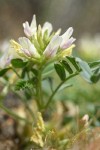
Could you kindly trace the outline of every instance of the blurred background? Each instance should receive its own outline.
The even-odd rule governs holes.
[[[76,47],[74,50],[75,55],[89,61],[100,59],[100,1],[98,0],[43,0],[0,0],[0,47],[1,45],[0,50],[1,50],[5,49],[7,45],[7,40],[12,39],[16,39],[21,36],[24,36],[22,24],[23,22],[27,21],[31,22],[31,21],[33,14],[36,14],[38,23],[42,24],[46,21],[52,22],[55,32],[58,28],[62,28],[62,34],[68,27],[72,26],[74,29],[74,34],[73,36],[77,39],[76,42]],[[71,82],[76,84],[74,84],[69,90],[61,95],[61,99],[64,100],[68,99],[67,100],[79,106],[80,112],[82,115],[87,112],[90,116],[94,116],[94,121],[96,116],[97,123],[95,120],[95,125],[100,125],[100,91],[100,82],[96,84],[92,84],[92,85],[87,83],[82,79],[78,77],[78,78]]]
[[[6,38],[13,38],[18,37],[23,34],[23,30],[21,24],[25,21],[31,21],[33,13],[34,14],[36,14],[38,23],[42,23],[47,20],[48,21],[52,23],[54,27],[54,29],[58,29],[60,26],[64,32],[69,26],[73,26],[75,31],[74,34],[75,37],[79,38],[85,33],[89,33],[92,37],[99,33],[100,31],[100,1],[98,0],[97,1],[93,0],[20,0],[0,0],[0,39],[2,40]]]

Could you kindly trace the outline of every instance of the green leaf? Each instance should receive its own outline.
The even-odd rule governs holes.
[[[91,81],[94,83],[98,82],[100,79],[100,74],[96,75],[91,76]]]
[[[0,71],[0,77],[1,77],[11,68],[6,68],[1,70]]]
[[[66,79],[66,75],[64,67],[59,64],[54,64],[55,69],[57,73],[61,80],[65,80]]]
[[[70,74],[74,73],[73,72],[73,71],[69,64],[64,60],[60,63],[62,63],[64,67],[69,73]]]
[[[75,59],[75,57],[67,57],[69,56],[65,57],[70,61],[77,71],[80,71],[80,69]]]
[[[98,82],[100,79],[100,68],[97,68],[91,77],[91,81],[94,83]]]
[[[17,58],[18,59],[12,59],[11,61],[11,65],[12,63],[13,67],[18,68],[22,68],[26,66],[27,62],[25,62],[21,59]]]
[[[90,77],[91,79],[92,73],[92,72],[87,62],[84,61],[79,58],[76,58],[76,60],[79,64],[79,65],[82,70],[80,74],[84,77],[83,78],[89,82],[91,82]]]
[[[90,62],[89,65],[91,68],[95,67],[99,65],[100,65],[100,60],[92,62]]]

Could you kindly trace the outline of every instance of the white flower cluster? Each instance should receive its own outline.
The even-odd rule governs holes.
[[[18,40],[18,44],[16,41],[12,40],[10,42],[10,47],[11,51],[15,51],[21,57],[35,61],[36,60],[41,61],[39,62],[46,60],[57,57],[58,55],[61,59],[62,58],[66,56],[71,55],[72,49],[75,45],[73,43],[75,40],[75,38],[71,37],[73,32],[73,28],[72,27],[68,28],[68,30],[62,35],[60,35],[60,31],[59,29],[56,33],[52,32],[52,24],[48,22],[45,22],[42,28],[39,24],[37,27],[36,17],[34,14],[33,17],[32,21],[30,25],[29,24],[27,21],[24,23],[23,24],[24,32],[26,36],[27,37],[20,37]],[[7,61],[13,57],[10,56],[7,60]],[[5,57],[4,55],[3,57]]]

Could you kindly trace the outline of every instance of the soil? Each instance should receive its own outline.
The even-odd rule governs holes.
[[[0,150],[19,150],[18,145],[20,144],[20,140],[17,134],[17,129],[16,131],[17,123],[14,121],[16,120],[14,120],[10,117],[4,112],[1,110],[0,111]]]

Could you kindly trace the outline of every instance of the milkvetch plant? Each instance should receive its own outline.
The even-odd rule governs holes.
[[[75,38],[72,37],[73,32],[73,28],[71,27],[66,30],[66,32],[60,35],[61,30],[60,29],[55,32],[53,32],[53,28],[51,23],[47,22],[45,22],[43,26],[37,24],[36,20],[36,16],[34,14],[31,24],[30,24],[26,21],[23,25],[25,36],[26,37],[21,37],[17,40],[19,41],[11,40],[10,41],[10,45],[8,50],[1,56],[0,61],[0,77],[4,78],[5,81],[6,79],[7,84],[9,83],[10,75],[15,74],[16,74],[16,77],[13,83],[14,87],[15,87],[13,91],[23,99],[24,98],[23,102],[24,102],[26,107],[32,116],[33,116],[33,110],[29,107],[28,102],[29,99],[34,99],[37,105],[39,111],[44,112],[54,100],[54,97],[57,92],[66,88],[70,87],[70,85],[66,83],[68,80],[79,74],[81,74],[85,79],[91,83],[94,82],[94,83],[98,81],[100,77],[100,66],[99,68],[100,61],[92,62],[88,63],[84,61],[79,58],[72,56],[72,50],[75,46],[74,41],[75,43]],[[56,72],[59,77],[60,77],[61,81],[57,86],[54,90],[54,88],[52,82],[53,82],[51,73],[55,71]],[[43,86],[45,80],[49,81],[49,85],[51,89],[51,93],[49,93],[47,97],[46,95]],[[24,119],[16,115],[9,110],[4,106],[2,102],[1,101],[0,106],[0,107],[6,111],[11,115],[20,119],[24,120]]]

